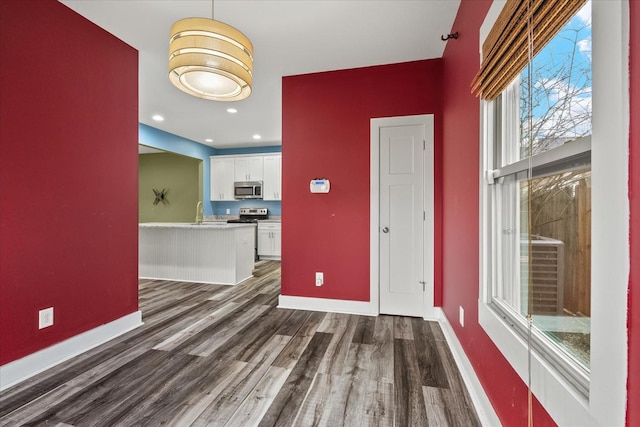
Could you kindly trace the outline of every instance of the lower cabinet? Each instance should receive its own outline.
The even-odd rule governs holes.
[[[268,259],[280,259],[281,255],[281,223],[268,223],[258,222],[258,256]]]

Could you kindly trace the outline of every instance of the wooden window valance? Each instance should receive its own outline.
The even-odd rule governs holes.
[[[529,61],[529,31],[530,25],[532,32],[532,58],[536,55],[577,12],[585,4],[587,0],[508,0],[483,44],[482,48],[483,62],[472,83],[472,92],[488,100],[493,100],[507,87],[526,66]]]

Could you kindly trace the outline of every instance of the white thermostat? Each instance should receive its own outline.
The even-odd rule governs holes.
[[[330,189],[330,183],[329,179],[313,179],[310,183],[310,189],[311,193],[328,193]]]

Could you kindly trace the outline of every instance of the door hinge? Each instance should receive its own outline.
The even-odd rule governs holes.
[[[426,140],[423,139],[423,150],[426,150]]]
[[[423,221],[426,221],[426,213],[427,212],[423,211]]]
[[[423,288],[423,292],[425,292],[425,289],[426,283],[427,282],[423,281],[418,282],[421,283]]]

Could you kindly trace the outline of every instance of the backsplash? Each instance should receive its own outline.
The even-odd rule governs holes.
[[[213,215],[218,215],[223,216],[230,215],[235,216],[239,215],[239,208],[267,208],[269,212],[269,216],[281,216],[281,201],[274,201],[254,200],[231,201],[211,201],[212,211]],[[226,213],[229,208],[229,214]]]

